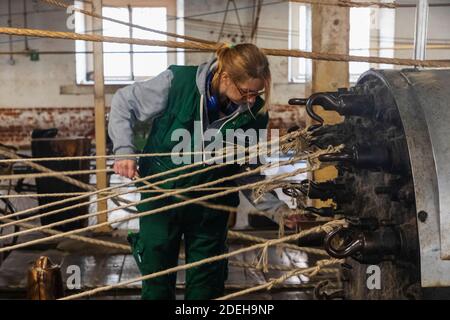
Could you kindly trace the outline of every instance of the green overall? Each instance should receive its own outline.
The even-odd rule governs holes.
[[[132,247],[134,257],[142,274],[145,275],[177,266],[180,244],[183,236],[187,264],[226,252],[226,245],[228,213],[193,204],[140,218],[140,233],[130,233],[128,239]],[[192,135],[191,145],[194,145],[194,121],[200,121],[200,93],[196,85],[197,66],[170,66],[173,75],[166,109],[159,117],[155,119],[143,153],[169,153],[179,141],[172,141],[171,136],[175,129],[187,129]],[[227,274],[227,260],[219,261],[186,270],[186,299],[212,299],[222,295]],[[143,281],[142,299],[175,299],[176,273]],[[262,108],[265,101],[258,98],[252,109],[255,119],[247,110],[226,124],[221,130],[241,128],[245,130],[249,128],[259,129],[266,128],[268,117]],[[173,189],[184,188],[215,180],[237,172],[237,165],[230,165],[221,170],[217,169],[159,185],[160,188]],[[186,164],[174,164],[170,157],[153,157],[141,158],[139,164],[140,177],[167,171]],[[140,212],[152,210],[182,201],[174,196],[142,204],[137,207]],[[238,206],[238,194],[234,193],[223,197],[213,199],[213,203]],[[209,194],[204,191],[183,194],[191,198]],[[141,193],[141,199],[156,197],[156,193]],[[184,170],[175,174],[162,176],[161,180],[191,171]],[[214,186],[233,186],[231,182]],[[191,170],[197,170],[207,166],[203,165]]]

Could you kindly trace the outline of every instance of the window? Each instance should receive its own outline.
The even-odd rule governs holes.
[[[306,5],[290,2],[289,40],[289,49],[296,49],[304,51],[311,51],[311,9],[310,5]],[[308,81],[308,76],[311,75],[311,60],[303,58],[295,58],[289,57],[288,61],[289,65],[289,82],[303,83]]]
[[[106,84],[114,84],[129,83],[150,78],[165,70],[169,64],[177,63],[177,55],[167,53],[167,48],[159,47],[113,43],[104,42],[103,46],[104,54],[104,75]],[[151,6],[152,1],[147,1],[149,6],[135,6],[126,5],[128,1],[123,1],[124,6],[109,6],[105,3],[102,12],[103,16],[162,31],[168,31],[171,26],[167,20],[168,8],[161,6]],[[93,84],[93,56],[91,52],[93,48],[92,43],[81,41],[76,41],[76,53],[77,75],[77,84]],[[131,27],[110,21],[103,20],[103,35],[107,36],[159,40],[166,41],[168,36]],[[76,24],[76,32],[83,33],[89,33],[92,29],[92,19],[81,14],[76,14],[75,18]]]
[[[350,8],[350,30],[349,55],[368,56],[374,56],[393,57],[394,53],[393,49],[394,41],[395,17],[395,11],[388,9],[358,8]],[[309,5],[304,5],[296,3],[290,3],[289,49],[297,49],[305,51],[311,51],[311,10]],[[311,73],[311,60],[307,59],[289,58],[289,82],[296,82],[303,83],[309,80]],[[373,65],[368,63],[358,62],[349,62],[349,68],[350,82],[356,82],[359,76],[364,72],[371,68],[391,68],[391,65]]]
[[[365,56],[394,57],[394,43],[395,21],[395,11],[388,9],[360,8],[350,8],[350,46],[349,54],[354,55]],[[382,68],[384,69],[393,68],[393,65],[387,64],[372,64],[360,62],[350,62],[349,66],[350,82],[355,83],[361,74],[371,68]]]
[[[350,30],[349,53],[351,55],[366,56],[370,56],[370,34],[371,8],[350,8]],[[359,76],[370,68],[369,63],[361,62],[349,62],[349,70],[350,82],[356,82]]]

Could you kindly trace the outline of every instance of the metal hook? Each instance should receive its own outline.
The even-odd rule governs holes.
[[[325,249],[330,256],[340,259],[345,258],[351,256],[359,251],[364,248],[364,240],[360,238],[355,239],[349,243],[349,244],[342,248],[337,248],[333,247],[332,243],[335,238],[345,236],[341,233],[347,234],[352,232],[347,228],[342,226],[337,228],[331,232],[327,234],[324,240],[324,245]]]
[[[325,120],[317,114],[313,109],[313,105],[318,105],[322,106],[325,110],[335,110],[339,108],[339,104],[332,95],[324,93],[313,94],[307,101],[306,106],[306,113],[313,119],[320,123],[315,125],[310,126],[308,130],[312,131],[322,126]]]

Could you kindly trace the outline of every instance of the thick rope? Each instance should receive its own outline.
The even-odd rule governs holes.
[[[345,0],[331,1],[327,1],[305,0],[288,0],[291,2],[302,3],[316,5],[338,6],[341,7],[372,7],[385,8],[394,9],[398,7],[398,6],[395,2],[389,3],[384,3],[372,1],[365,2],[367,1],[360,2],[350,1]]]
[[[105,247],[122,250],[125,252],[131,252],[131,247],[128,245],[116,243],[114,242],[95,239],[88,237],[74,235],[70,235],[66,237],[66,238],[82,242]],[[240,261],[234,260],[229,260],[229,264],[236,267],[258,269],[257,265]],[[274,265],[268,264],[268,270],[287,271],[292,270],[292,267],[283,265]],[[59,234],[63,232],[58,231],[51,229],[45,229],[41,231],[48,234]],[[20,227],[28,229],[35,227],[34,225],[25,223],[19,223]],[[323,270],[328,273],[332,273],[336,272],[332,269]],[[180,255],[179,259],[185,259],[185,255]]]
[[[0,175],[0,181],[3,180],[8,180],[29,179],[43,178],[52,177],[66,176],[77,175],[82,175],[98,173],[107,172],[113,172],[113,170],[111,169],[93,169],[89,170],[78,170],[50,172],[39,173],[25,174]]]
[[[96,42],[105,42],[143,45],[190,49],[195,50],[216,51],[221,44],[207,44],[192,42],[184,42],[168,41],[152,40],[133,38],[114,37],[106,36],[82,34],[70,32],[52,31],[37,29],[13,28],[4,27],[0,29],[0,34],[20,36],[28,36],[57,39],[80,40]],[[347,61],[364,62],[382,64],[405,65],[424,67],[450,67],[450,63],[446,62],[439,62],[426,60],[404,59],[395,58],[373,57],[358,56],[341,54],[318,52],[308,52],[299,50],[271,49],[263,48],[262,50],[265,54],[273,56],[287,56],[319,60],[332,61]]]
[[[201,201],[223,196],[242,190],[251,189],[265,183],[265,181],[261,181],[250,184],[242,185],[231,190],[227,190],[185,201],[147,211],[136,214],[131,217],[124,217],[105,222],[75,230],[69,231],[63,234],[51,236],[43,239],[38,239],[12,246],[5,247],[0,249],[0,252],[11,250],[27,246],[32,244],[39,243],[54,239],[59,238],[67,234],[74,234],[104,226],[137,218],[181,207]],[[199,186],[205,186],[211,184],[224,182],[230,179],[234,179],[258,172],[259,168],[253,170],[216,180]],[[101,214],[103,212],[98,212],[64,220],[65,221],[57,222],[47,225],[51,227],[58,225]],[[309,169],[303,169],[303,168],[293,172],[279,175],[276,177],[279,179],[284,179],[298,174]],[[185,189],[187,191],[195,190],[195,185],[193,187]],[[146,200],[158,198],[156,197],[141,201],[139,203],[150,202]],[[169,193],[166,195],[173,196],[178,193]],[[41,227],[35,229],[32,231],[38,231]]]
[[[261,243],[265,243],[269,240],[264,238],[241,233],[236,231],[230,231],[232,230],[228,231],[228,236],[233,239],[241,239],[253,242]],[[306,253],[314,254],[318,255],[329,256],[325,250],[318,249],[307,247],[301,247],[294,244],[286,243],[282,243],[282,247],[294,250],[298,250],[303,251]]]
[[[73,196],[86,195],[88,192],[69,192],[65,193],[42,193],[38,194],[32,193],[22,194],[18,194],[0,195],[0,199],[28,198],[51,197],[64,197]],[[140,190],[139,193],[163,193],[182,189],[165,189],[159,188],[155,190]],[[200,188],[195,191],[211,191],[226,190],[231,188],[229,187],[212,187],[208,188]],[[102,192],[102,194],[115,194],[115,192]]]
[[[54,161],[61,161],[84,160],[109,159],[134,158],[159,157],[171,156],[174,154],[171,152],[164,152],[162,153],[140,153],[136,154],[104,155],[76,156],[50,157],[23,158],[11,159],[0,159],[0,164],[4,163],[29,162]],[[189,152],[185,151],[187,152],[182,152],[183,155],[200,155],[208,152],[205,151],[195,151]]]
[[[84,202],[68,206],[58,209],[35,215],[19,220],[21,222],[34,220],[40,218],[49,216],[72,209],[74,209],[82,207],[99,202],[100,201],[111,199],[117,196],[133,193],[140,192],[140,190],[148,188],[148,184],[134,189],[127,190],[120,192],[116,193],[103,197],[98,198]],[[156,185],[178,180],[178,179],[188,177],[202,172],[206,172],[214,169],[219,168],[219,164],[218,167],[211,166],[197,171],[181,175],[152,183],[151,185]],[[103,214],[137,205],[141,203],[141,201],[137,201],[133,202],[130,202],[125,205],[120,206],[98,212],[95,215]],[[23,211],[5,216],[8,217],[12,217],[22,215]],[[145,178],[140,178],[134,181],[137,182],[143,179],[150,179],[147,177]],[[5,227],[13,224],[9,223],[0,226],[1,227]],[[185,189],[178,189],[179,192],[183,192]],[[0,221],[4,218],[0,217]],[[221,164],[220,166],[226,165],[225,164]]]
[[[126,205],[93,213],[82,215],[47,225],[49,227],[60,225],[71,222],[76,221],[109,212],[126,208],[127,206],[136,205],[153,201],[172,196],[175,196],[183,192],[194,191],[197,186],[193,186],[188,188],[160,195],[160,196],[145,199],[145,200],[136,201]],[[263,168],[259,168],[232,176],[223,178],[218,180],[206,183],[202,185],[212,185],[218,183],[223,182],[240,177],[260,172]],[[45,226],[40,226],[42,227],[37,227],[31,230],[26,230],[17,232],[2,236],[0,236],[0,240],[6,238],[11,237],[17,235],[38,231]],[[20,222],[32,220],[37,217],[47,216],[50,213],[43,213],[43,214],[19,220]],[[214,195],[225,193],[224,195],[236,192],[238,192],[234,190],[240,188],[236,187],[236,188],[213,194]],[[186,202],[193,203],[201,201],[203,199],[197,198],[186,201],[177,204],[182,204]],[[1,226],[3,227],[12,225],[12,223],[8,223]],[[85,204],[79,204],[69,207],[78,207]],[[132,216],[132,220],[133,219],[140,215],[140,214]],[[179,178],[184,175],[180,175],[180,176],[172,178],[171,179]],[[93,202],[97,202],[97,200],[93,200]],[[298,161],[296,160],[288,160],[291,161]],[[208,199],[213,197],[208,196]],[[1,220],[5,218],[0,217]]]
[[[70,235],[66,237],[66,238],[82,242],[105,247],[122,250],[125,252],[131,252],[131,248],[129,245],[121,244],[109,241],[100,240],[88,237],[75,235]],[[240,261],[234,260],[230,260],[229,264],[233,266],[245,268],[251,268],[256,269],[259,267],[257,265]],[[268,264],[268,270],[287,271],[292,270],[292,267],[283,265],[274,265]],[[45,229],[41,232],[54,235],[62,233],[63,232],[51,229]],[[35,227],[35,225],[24,223],[19,223],[18,225],[23,228],[30,229]],[[325,271],[328,273],[333,273],[336,271],[332,269],[327,269],[323,271]],[[233,237],[237,238],[240,237],[240,233],[235,233]],[[185,259],[184,255],[180,254],[179,259]],[[6,219],[10,221],[10,219]]]
[[[95,187],[77,180],[67,176],[61,176],[59,175],[54,178],[58,179],[82,189],[90,191],[95,191],[98,189]],[[45,173],[55,173],[56,171],[50,169],[42,165],[31,162],[25,162],[26,165]],[[9,158],[13,158],[20,159],[15,153],[7,150],[6,148],[0,147],[0,154]],[[118,198],[118,200],[125,203],[129,203],[128,199]],[[48,206],[55,205],[55,202],[53,202]]]
[[[325,225],[300,232],[283,238],[271,240],[266,243],[258,244],[249,247],[236,250],[232,252],[216,256],[204,259],[191,263],[171,268],[161,271],[132,279],[115,284],[102,287],[65,297],[59,300],[72,300],[87,296],[90,296],[97,293],[110,290],[116,288],[122,287],[135,282],[142,281],[154,278],[195,267],[229,258],[243,253],[274,245],[285,242],[294,241],[311,234],[324,231],[324,229],[329,230],[334,228],[334,227],[342,225],[342,221],[334,221]]]
[[[209,202],[201,201],[198,204],[211,209],[224,211],[228,212],[232,212],[236,213],[237,212],[237,208],[235,207],[217,204],[213,204]],[[157,190],[154,191],[158,191],[163,190],[163,189],[156,186],[150,186],[152,185],[148,181],[144,181],[144,184],[153,188]],[[186,196],[180,195],[178,195],[175,197],[184,200],[189,200],[190,198]]]
[[[82,189],[92,191],[96,190],[96,188],[95,187],[77,180],[66,176],[57,176],[54,178],[57,178],[63,181],[73,185]],[[36,164],[32,162],[26,162],[26,165],[31,167],[39,171],[46,173],[57,173],[57,171],[54,171],[46,167],[39,164]],[[0,155],[2,155],[9,158],[22,159],[14,153],[4,148],[0,147]]]
[[[136,205],[140,203],[144,203],[156,200],[170,196],[179,194],[183,192],[195,191],[195,188],[207,186],[237,178],[256,173],[259,173],[267,167],[271,167],[271,164],[267,164],[253,170],[249,171],[229,177],[226,177],[221,179],[196,186],[194,186],[178,191],[165,194],[155,197],[132,203],[118,207],[109,210],[105,210],[95,213],[88,214],[61,221],[48,225],[50,227],[67,223],[73,221],[75,221],[104,213],[121,209],[128,207],[126,206]],[[13,234],[7,235],[0,237],[0,239],[10,237],[15,235],[20,234],[31,232],[37,230],[42,227],[38,227],[33,230],[20,231]],[[315,153],[315,157],[317,157],[324,152],[329,153],[334,149],[338,150],[342,147],[340,146],[336,148],[328,148],[328,150],[323,150]],[[278,166],[284,163],[287,164],[300,160],[298,158],[294,158],[275,165]],[[225,193],[226,194],[232,193],[235,190],[231,189],[231,190],[216,194],[216,195]],[[312,154],[306,157],[312,160]],[[194,202],[199,201],[202,199],[194,199]],[[49,213],[45,213],[38,216],[46,215]],[[34,217],[29,218],[24,219],[20,220],[23,221]],[[177,177],[180,178],[184,176],[182,175]],[[271,179],[275,181],[275,178]],[[4,226],[9,224],[5,224]],[[304,169],[300,170],[303,171]]]
[[[113,22],[142,30],[165,35],[176,38],[184,39],[187,40],[202,43],[207,43],[211,44],[215,42],[188,36],[182,35],[150,28],[139,25],[134,24],[108,17],[89,11],[75,7],[73,4],[68,4],[60,1],[52,0],[39,0],[41,1],[58,7],[67,8],[71,7],[74,11],[93,17]]]
[[[66,238],[82,242],[105,247],[122,250],[125,252],[131,252],[131,247],[128,245],[116,243],[114,242],[95,239],[89,237],[74,235],[70,235],[66,237]],[[233,266],[245,268],[250,268],[257,269],[256,265],[248,263],[235,260],[230,260],[229,264]],[[287,271],[292,270],[292,267],[281,265],[274,265],[268,264],[268,270]],[[42,232],[53,235],[62,233],[63,232],[51,229],[43,229]],[[20,227],[28,229],[35,227],[34,225],[25,223],[19,223]],[[336,272],[329,268],[326,272],[331,273]],[[185,259],[185,255],[180,255],[179,259]]]
[[[116,195],[111,195],[105,197],[74,205],[69,206],[44,213],[20,220],[21,221],[29,221],[40,217],[47,216],[70,209],[76,208],[100,201],[109,199],[114,197]],[[193,172],[180,175],[153,183],[153,186],[161,184],[166,182],[173,181],[218,168],[229,164],[225,163],[221,163]],[[100,214],[126,208],[141,203],[140,201],[132,203],[130,202],[125,205],[108,210],[104,210],[96,214]],[[199,165],[199,163],[194,163],[194,164],[167,171],[161,175],[168,174],[170,171],[175,172]],[[8,218],[20,215],[31,210],[28,209],[20,212],[8,215],[2,218]],[[134,192],[149,187],[145,185],[136,189],[120,193],[118,195]],[[270,142],[270,145],[277,142],[282,142],[288,138],[287,135]],[[267,145],[267,143],[263,143],[258,149],[260,152],[264,152]],[[167,197],[163,195],[145,200],[144,202],[156,200],[160,198],[164,198]],[[140,178],[134,181],[135,183],[147,180],[150,178],[148,177],[144,178]],[[178,192],[167,193],[166,195],[178,194],[187,191],[183,189]],[[248,148],[250,152],[254,149],[258,147],[258,145]],[[66,202],[62,199],[61,201],[53,202],[53,204]],[[294,135],[300,135],[303,131],[299,131]],[[162,174],[157,174],[149,177],[154,177]],[[214,182],[207,185],[214,185]],[[199,186],[194,186],[193,188],[197,187],[200,188]],[[79,196],[72,199],[80,198]],[[278,152],[277,148],[274,152]],[[41,208],[48,205],[38,207]],[[67,199],[65,200],[70,201],[71,199]],[[269,167],[270,165],[264,165]],[[94,193],[100,193],[99,191]],[[257,154],[253,156],[259,155]],[[85,197],[87,196],[80,196]]]
[[[173,156],[173,152],[163,152],[161,153],[143,153],[112,155],[114,154],[106,155],[101,155],[79,156],[74,156],[52,157],[44,157],[28,158],[6,159],[0,159],[0,164],[4,163],[27,162],[55,161],[61,161],[84,160],[109,159],[134,158],[159,157]],[[179,154],[188,155],[200,155],[209,152],[203,151],[194,151],[188,152],[186,151]]]
[[[121,244],[108,241],[101,240],[95,239],[89,237],[74,235],[67,235],[69,236],[65,236],[65,238],[87,243],[116,249],[122,250],[126,252],[130,252],[131,250],[130,246],[128,245]],[[51,229],[42,229],[41,232],[53,235],[63,233],[63,232]],[[30,229],[31,229],[35,227],[35,225],[26,223],[20,223],[18,224],[21,228]],[[13,220],[7,219],[7,221],[11,221]]]
[[[65,204],[65,203],[85,198],[118,188],[125,187],[133,184],[151,179],[155,179],[170,174],[172,174],[199,166],[205,164],[204,160],[188,165],[179,167],[163,172],[155,174],[142,178],[115,186],[110,187],[100,190],[93,191],[89,193],[68,199],[65,199],[53,202],[33,208],[31,208],[3,217],[8,218],[36,211],[42,209],[57,205]],[[304,134],[305,130],[293,132],[276,139],[271,140],[270,143],[264,142],[248,148],[248,152],[252,154],[256,148],[260,152],[258,153],[264,152],[275,143],[283,142],[289,139],[298,137]],[[8,153],[0,147],[0,153],[7,156],[21,159],[13,153]],[[68,207],[52,211],[53,213],[67,210]],[[218,156],[210,160],[212,161],[217,160],[222,158],[222,156]],[[217,168],[223,164],[218,164],[214,166],[210,166],[210,168],[214,167]],[[278,152],[278,149],[274,150],[270,152]],[[38,165],[31,162],[30,165]],[[86,205],[92,202],[87,203],[83,203]],[[99,200],[106,200],[102,198]],[[195,172],[199,173],[201,172],[197,171]],[[159,183],[155,183],[156,186]]]
[[[42,217],[52,215],[64,211],[71,209],[77,208],[103,200],[107,200],[112,198],[116,196],[139,191],[149,187],[145,185],[135,189],[126,191],[104,197],[73,205],[54,210],[44,213],[23,219],[20,221],[28,221]],[[223,163],[214,165],[192,172],[180,175],[160,181],[153,183],[152,186],[155,186],[164,183],[177,180],[182,178],[189,177],[193,175],[205,172],[222,167],[228,165],[228,163]],[[199,165],[204,162],[200,162],[190,165],[181,167],[148,177],[138,179],[130,183],[135,183],[148,180],[157,176],[165,175],[172,171],[172,173],[177,171],[184,170],[190,167],[194,167]],[[69,199],[57,201],[50,204],[44,205],[37,208],[47,207],[57,204],[66,203],[64,202],[72,201],[77,198],[82,198],[88,196],[86,195],[82,196]],[[3,218],[8,218],[21,215],[30,211],[34,211],[38,208],[33,209],[28,209],[12,214],[6,216]],[[139,202],[130,203],[130,202],[125,205],[114,208],[110,210],[103,210],[107,212],[121,209],[126,208],[135,204],[139,204]],[[264,148],[259,151],[264,152]],[[96,193],[101,193],[99,192],[93,192]]]
[[[65,238],[95,245],[100,246],[121,250],[125,252],[131,252],[131,247],[128,245],[116,243],[114,242],[95,239],[89,237],[74,235],[70,235]],[[257,265],[240,261],[234,260],[229,260],[228,263],[232,266],[244,268],[248,268],[257,269],[258,267]],[[293,269],[292,267],[283,265],[275,265],[269,264],[268,267],[269,270],[284,271],[289,271]],[[63,232],[51,229],[45,229],[41,232],[54,235],[62,233]],[[25,223],[19,223],[20,227],[28,229],[35,227],[34,225]],[[333,269],[324,269],[323,271],[326,273],[334,273],[337,272]],[[185,256],[181,254],[179,259],[185,259]]]
[[[309,277],[313,277],[321,271],[323,267],[340,263],[341,263],[345,260],[330,259],[328,260],[321,260],[317,262],[316,266],[308,268],[302,268],[293,270],[276,279],[270,281],[264,284],[260,285],[250,288],[234,293],[227,295],[215,300],[226,300],[247,294],[265,289],[270,290],[275,286],[281,284],[288,279],[294,276],[305,275]]]

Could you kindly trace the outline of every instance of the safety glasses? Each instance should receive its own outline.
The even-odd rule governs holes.
[[[264,94],[265,92],[265,90],[255,91],[251,91],[247,89],[240,88],[233,80],[231,80],[235,86],[238,90],[240,94],[242,99],[246,99],[260,96]]]

